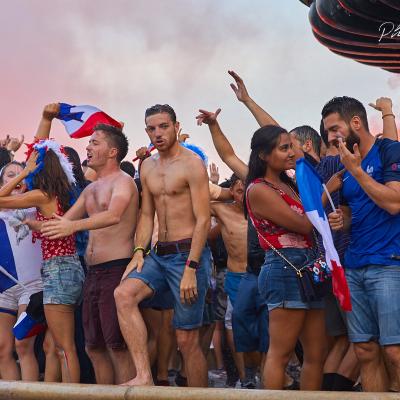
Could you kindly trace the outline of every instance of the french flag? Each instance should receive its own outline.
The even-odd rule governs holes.
[[[343,268],[333,242],[330,226],[324,210],[321,198],[323,191],[322,180],[310,163],[303,158],[296,161],[296,179],[299,190],[301,201],[308,218],[320,234],[323,240],[323,244],[325,251],[326,260],[332,272],[332,279],[333,293],[337,298],[341,307],[345,311],[352,311],[350,294]]]
[[[63,124],[70,137],[75,138],[80,138],[90,136],[93,132],[93,130],[96,125],[101,123],[111,125],[116,127],[122,129],[122,124],[111,117],[96,107],[88,105],[79,105],[77,106],[64,103],[60,103],[60,110],[57,117]]]

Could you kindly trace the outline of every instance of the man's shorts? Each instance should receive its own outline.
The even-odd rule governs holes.
[[[30,296],[35,293],[42,291],[43,289],[42,279],[38,279],[28,283],[24,283],[25,288],[20,285],[16,285],[6,290],[0,294],[0,312],[11,314],[16,316],[19,306],[24,305],[28,305]]]
[[[235,303],[236,297],[240,283],[241,280],[245,274],[243,271],[243,273],[237,272],[227,271],[225,279],[224,286],[225,291],[229,298],[229,299],[234,307]]]
[[[125,259],[118,259],[88,267],[88,271],[84,287],[83,296],[83,323],[86,347],[91,348],[98,348],[125,349],[126,345],[119,327],[117,312],[114,296],[114,290],[119,284],[125,270],[131,259],[127,258]]]
[[[136,270],[132,271],[127,277],[141,280],[153,290],[153,296],[157,296],[158,293],[162,293],[169,289],[174,297],[174,311],[173,324],[176,329],[188,330],[198,328],[202,326],[205,298],[208,286],[211,269],[211,255],[210,251],[207,247],[203,250],[200,261],[199,267],[196,271],[197,287],[198,296],[196,301],[191,304],[182,304],[180,298],[180,284],[189,254],[189,251],[179,251],[178,246],[175,253],[164,255],[158,255],[153,248],[149,255],[145,257],[143,268],[140,273]],[[175,242],[169,244],[163,243],[163,245],[173,246]]]
[[[346,316],[344,311],[340,307],[336,298],[332,292],[330,292],[324,297],[325,305],[325,312],[326,330],[328,335],[332,337],[336,337],[340,336],[347,335],[347,331]]]
[[[235,305],[233,309],[232,318],[233,334],[236,352],[248,352],[259,351],[265,353],[267,352],[269,343],[268,322],[268,306],[262,302],[258,289],[258,276],[252,273],[246,273],[241,280],[236,299]]]
[[[41,272],[43,284],[43,304],[80,305],[82,298],[82,290],[85,278],[83,268],[77,255],[70,255],[66,256],[57,256],[43,261]]]
[[[382,345],[391,345],[400,344],[400,266],[394,266],[370,265],[363,268],[357,269],[346,269],[346,276],[350,291],[352,306],[352,311],[347,313],[347,319],[349,335],[349,340],[355,343],[372,341],[377,341]]]

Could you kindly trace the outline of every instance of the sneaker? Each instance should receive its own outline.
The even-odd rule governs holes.
[[[227,378],[227,374],[224,368],[219,368],[221,369],[217,369],[208,371],[208,375],[209,379],[216,380],[226,380]]]
[[[246,378],[245,380],[241,382],[241,389],[256,389],[256,380],[254,379],[248,379]]]
[[[186,387],[188,386],[187,382],[187,378],[182,376],[178,371],[175,378],[175,384],[180,387]]]

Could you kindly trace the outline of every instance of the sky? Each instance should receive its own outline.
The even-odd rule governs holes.
[[[286,129],[305,124],[311,125],[318,130],[322,106],[333,96],[348,95],[360,99],[365,105],[381,96],[393,98],[395,113],[400,121],[400,76],[337,56],[319,44],[313,37],[308,19],[308,8],[297,0],[169,0],[70,0],[23,0],[4,3],[0,17],[1,60],[0,65],[0,136],[24,134],[27,142],[33,136],[45,104],[58,101],[77,105],[88,104],[96,106],[124,123],[130,146],[129,159],[133,158],[136,149],[149,143],[144,127],[144,110],[155,103],[167,103],[174,107],[184,132],[190,135],[189,141],[203,148],[211,161],[220,166],[221,180],[231,174],[216,155],[207,126],[196,126],[195,117],[199,108],[210,110],[223,108],[219,118],[222,129],[240,157],[247,162],[251,137],[258,125],[246,108],[238,101],[229,85],[232,81],[226,70],[232,69],[242,76],[252,97]],[[54,121],[51,136],[60,142],[76,147],[84,159],[87,139],[71,140],[59,121]],[[369,108],[371,131],[379,132],[382,126],[379,113]]]

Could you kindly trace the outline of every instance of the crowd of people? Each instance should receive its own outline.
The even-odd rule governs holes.
[[[242,79],[233,71],[228,71],[235,83],[230,84],[238,100],[249,110],[261,127],[249,137],[250,155],[248,162],[241,160],[217,121],[220,111],[199,110],[198,125],[207,125],[217,153],[233,175],[221,184],[217,166],[209,163],[203,151],[187,141],[172,107],[158,104],[145,110],[145,130],[156,152],[152,153],[147,146],[137,150],[138,167],[127,161],[128,141],[120,127],[98,123],[88,141],[86,158],[82,163],[77,152],[49,138],[53,121],[59,113],[59,103],[46,104],[34,138],[6,136],[0,140],[0,370],[1,379],[52,382],[207,387],[213,379],[225,380],[226,387],[350,391],[399,391],[400,375],[400,269],[400,148],[391,99],[382,97],[369,105],[382,114],[383,131],[370,133],[365,106],[353,97],[334,97],[322,107],[319,131],[305,125],[286,130],[251,98]],[[350,291],[352,311],[342,311],[330,285],[319,286],[313,281],[316,265],[325,265],[323,242],[304,211],[296,181],[296,160],[303,158],[313,166],[333,198],[329,204],[324,194],[322,199]],[[13,325],[39,293],[47,328],[43,334],[18,340],[13,335]],[[12,160],[26,140],[30,142],[25,163]],[[3,273],[14,270],[14,280]],[[215,357],[210,362],[210,347]]]

